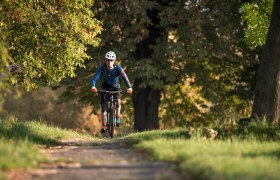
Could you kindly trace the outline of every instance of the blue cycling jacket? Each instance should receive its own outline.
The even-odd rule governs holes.
[[[92,86],[95,87],[96,85],[96,81],[102,76],[100,75],[104,76],[102,78],[103,82],[101,86],[102,89],[107,89],[120,88],[119,80],[119,76],[123,79],[127,87],[127,88],[131,88],[131,85],[129,80],[126,74],[121,66],[117,64],[114,65],[114,68],[110,69],[109,70],[105,64],[101,65],[103,66],[100,66],[95,74],[92,79]],[[103,70],[103,74],[102,72]]]

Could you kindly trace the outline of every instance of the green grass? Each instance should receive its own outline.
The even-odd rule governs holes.
[[[25,167],[25,168],[34,166],[37,162],[37,160],[42,160],[43,158],[38,152],[38,150],[35,145],[31,143],[28,141],[16,141],[12,140],[0,139],[0,166],[1,170],[7,170],[13,168],[18,168]]]
[[[219,137],[221,139],[226,139],[234,137],[235,138],[252,140],[265,141],[280,141],[280,126],[272,125],[268,123],[267,123],[266,119],[262,119],[255,122],[251,122],[246,124],[238,124],[228,129],[221,127],[217,127],[213,128],[218,131]]]
[[[180,130],[168,130],[164,131],[152,131],[132,134],[126,137],[127,143],[137,149],[148,153],[149,157],[154,160],[161,160],[174,162],[184,175],[185,174],[192,175],[194,179],[279,179],[280,175],[279,171],[280,167],[280,145],[279,141],[262,141],[250,139],[250,140],[235,138],[220,140],[216,140],[212,141],[199,138],[186,138],[186,131]]]
[[[27,139],[27,140],[37,144],[50,145],[54,145],[59,144],[59,140],[65,138],[84,137],[87,135],[82,135],[70,130],[64,130],[60,128],[44,124],[44,123],[36,121],[22,122],[15,119],[17,118],[12,117],[8,117],[8,118],[0,120],[0,136],[5,138],[6,139],[23,140]]]
[[[41,122],[32,121],[28,122],[23,122],[16,120],[16,118],[12,116],[0,119],[0,179],[5,179],[5,171],[12,169],[24,169],[28,168],[35,167],[38,162],[45,161],[45,159],[39,152],[38,145],[44,145],[48,146],[62,144],[58,141],[62,139],[77,138],[89,138],[90,136],[86,135],[82,135],[70,130],[65,130],[55,127],[47,125]]]

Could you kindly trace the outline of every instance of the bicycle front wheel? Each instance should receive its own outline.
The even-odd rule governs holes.
[[[115,111],[111,109],[110,111],[109,120],[109,136],[112,138],[114,138],[114,132],[115,124],[115,120],[116,114],[115,116]]]

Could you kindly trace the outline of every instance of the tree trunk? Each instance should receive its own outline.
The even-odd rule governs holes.
[[[266,117],[269,122],[276,124],[280,123],[280,0],[275,0],[273,6],[272,14],[268,33],[259,68],[257,78],[254,103],[253,106],[252,117],[256,117],[261,118]]]
[[[134,91],[133,95],[134,115],[134,129],[137,131],[141,131],[155,129],[159,129],[159,125],[158,112],[160,102],[161,90],[152,88],[148,86],[144,88],[140,87],[142,82],[141,78],[136,77],[134,81],[134,88],[133,86]],[[154,53],[150,46],[156,44],[156,40],[162,35],[163,29],[157,27],[160,21],[158,15],[158,10],[154,9],[148,9],[147,11],[148,17],[152,20],[152,24],[148,25],[149,35],[148,37],[138,44],[136,49],[135,56],[138,61],[140,61],[147,58],[151,58],[153,53]]]
[[[136,79],[134,83],[134,89],[136,89],[133,94],[134,116],[135,121],[134,125],[134,129],[137,131],[141,131],[154,129],[158,129],[159,127],[158,112],[160,100],[161,92],[160,90],[150,88],[150,87],[143,88],[139,88],[141,81],[140,79]]]

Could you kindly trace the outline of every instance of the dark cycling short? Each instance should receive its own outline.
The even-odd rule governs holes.
[[[105,112],[106,111],[107,103],[110,99],[110,95],[108,94],[101,94],[101,104],[102,112]],[[113,94],[114,99],[118,99],[116,105],[117,109],[120,105],[121,94],[119,93],[115,94]],[[107,89],[103,89],[101,90],[105,90]]]

